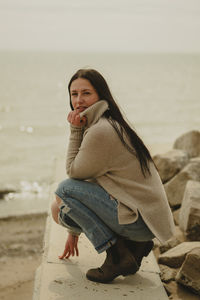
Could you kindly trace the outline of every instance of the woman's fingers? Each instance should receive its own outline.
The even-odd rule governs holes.
[[[72,235],[70,233],[66,242],[64,251],[62,255],[58,257],[61,259],[68,258],[72,255],[73,257],[76,253],[77,256],[79,256],[78,245],[77,247],[78,241],[78,237],[76,236],[74,236]]]
[[[70,247],[70,250],[73,257],[76,253],[76,256],[79,256],[78,246],[77,245],[78,241],[78,237],[77,236],[73,236]]]
[[[76,126],[81,127],[85,126],[87,120],[86,117],[82,117],[81,119],[79,112],[77,111],[71,111],[68,115],[67,119],[70,124],[71,122],[71,124]]]
[[[69,251],[67,255],[64,257],[67,259],[71,256],[71,252]]]
[[[61,259],[65,258],[68,252],[69,255],[69,250],[66,251],[65,249],[63,253],[61,256],[58,257]]]
[[[66,258],[67,255],[69,258],[70,254],[70,246],[68,240],[67,240],[65,244],[65,248],[63,254],[60,256],[58,257],[61,259]]]
[[[70,251],[72,256],[74,256],[74,246],[73,241],[71,245],[70,243]]]
[[[77,245],[75,247],[76,256],[79,256],[79,251]]]
[[[79,256],[78,243],[78,238],[80,237],[76,236],[74,240],[74,247],[76,254],[76,256]]]

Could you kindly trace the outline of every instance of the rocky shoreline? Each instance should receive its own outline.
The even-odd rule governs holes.
[[[174,295],[174,290],[184,286],[186,292],[192,295],[200,295],[200,131],[190,131],[179,137],[173,145],[173,149],[161,155],[155,155],[153,158],[158,170],[166,192],[170,206],[172,210],[176,227],[175,235],[165,244],[160,246],[156,240],[154,251],[158,261],[161,272],[161,278],[166,288],[170,299],[177,299]],[[181,299],[189,299],[189,295],[188,298],[178,298]]]

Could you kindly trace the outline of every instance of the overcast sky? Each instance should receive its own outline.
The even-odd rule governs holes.
[[[200,0],[70,0],[0,0],[0,49],[52,50],[85,51],[111,51],[180,52],[200,52]]]

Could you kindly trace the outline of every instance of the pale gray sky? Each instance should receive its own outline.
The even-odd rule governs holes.
[[[34,50],[57,50],[80,51],[120,51],[193,52],[200,52],[200,0],[70,0],[0,0],[0,49],[6,49],[13,50],[17,49]]]

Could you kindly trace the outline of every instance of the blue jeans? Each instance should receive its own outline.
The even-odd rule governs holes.
[[[97,251],[99,253],[103,252],[116,242],[117,238],[119,235],[134,241],[146,241],[155,237],[144,222],[140,214],[136,222],[129,224],[118,224],[118,210],[117,208],[118,204],[117,200],[113,199],[102,187],[97,184],[73,179],[66,179],[60,183],[55,193],[58,197],[62,199],[63,203],[60,208],[60,213],[59,217],[62,225],[78,233],[84,232],[87,237],[91,242]]]

